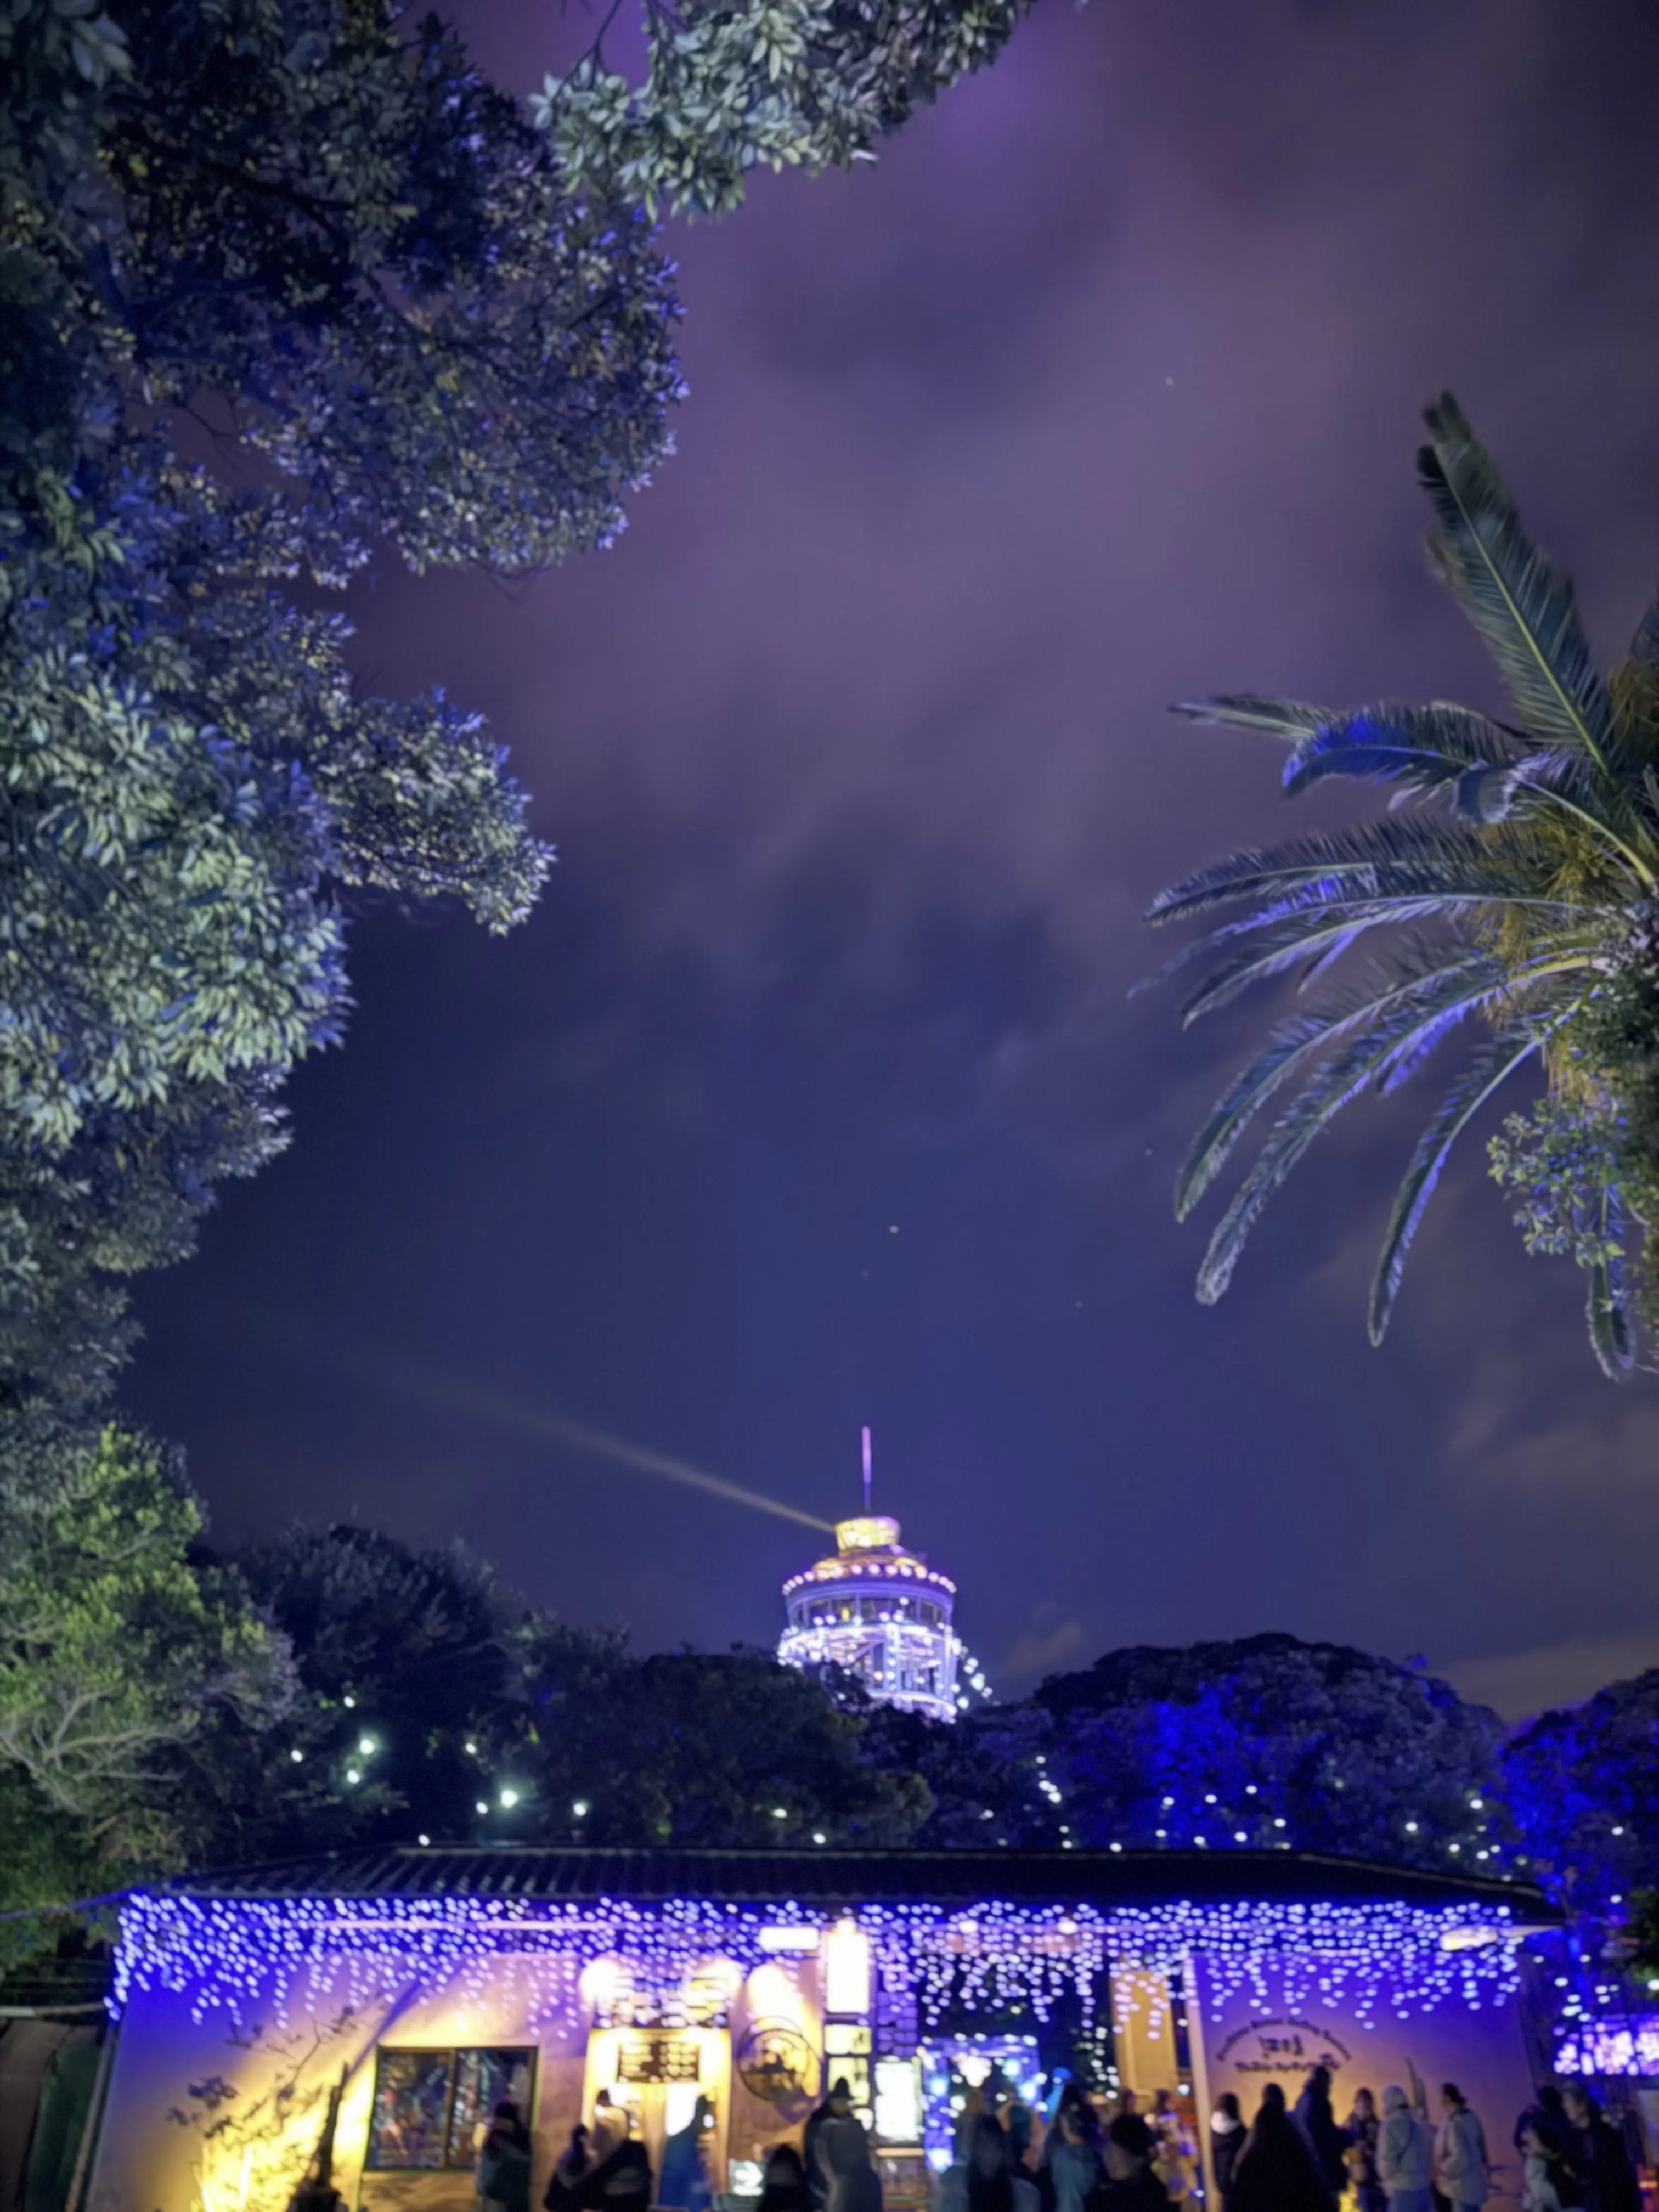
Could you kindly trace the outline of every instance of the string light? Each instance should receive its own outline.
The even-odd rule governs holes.
[[[1659,2072],[1659,2020],[1650,2017],[1639,2024],[1621,2029],[1598,2025],[1576,2034],[1571,2033],[1558,2045],[1553,2069],[1567,2075],[1652,2075]]]
[[[949,2014],[1023,2011],[1044,2022],[1066,1994],[1074,1991],[1087,2029],[1109,1966],[1133,1966],[1159,1986],[1197,1958],[1212,2018],[1242,1991],[1256,2009],[1340,2005],[1364,2025],[1383,2007],[1404,2020],[1459,2001],[1475,2011],[1511,1997],[1518,1984],[1508,1908],[1472,1904],[1430,1907],[1385,1902],[1201,1902],[1182,1899],[1137,1907],[1028,1907],[991,1899],[963,1911],[932,1905],[872,1905],[834,1918],[867,1936],[881,2001],[908,2009],[930,2031]],[[578,1984],[584,1968],[600,1958],[623,1961],[634,1985],[671,2007],[712,1959],[726,1959],[745,1973],[772,1958],[762,1934],[781,1922],[825,1929],[831,1917],[791,1902],[765,1913],[688,1897],[645,1907],[614,1899],[566,1903],[453,1895],[240,1899],[136,1892],[124,1905],[111,2008],[118,2016],[135,1992],[163,1990],[187,1997],[193,2020],[221,2008],[240,2024],[252,2007],[313,2013],[319,2003],[387,2002],[402,1990],[481,2002],[505,1970],[526,1978],[530,2022],[580,2023]]]

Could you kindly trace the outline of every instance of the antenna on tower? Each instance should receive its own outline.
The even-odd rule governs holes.
[[[866,1516],[870,1516],[872,1486],[872,1442],[870,1427],[866,1425],[862,1429],[862,1470],[864,1510]]]

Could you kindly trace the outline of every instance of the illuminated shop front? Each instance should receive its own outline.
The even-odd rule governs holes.
[[[704,2096],[713,2116],[703,2145],[716,2191],[752,2195],[767,2149],[799,2130],[831,2080],[844,2076],[874,2137],[890,2207],[921,2206],[972,2088],[1042,2103],[1062,2067],[1106,2094],[1169,2088],[1195,2118],[1222,2088],[1238,2090],[1248,2115],[1270,2078],[1294,2092],[1312,2063],[1334,2065],[1339,2105],[1358,2084],[1455,2076],[1488,2112],[1498,2142],[1531,2087],[1516,1996],[1522,1926],[1536,1944],[1544,1908],[1518,1887],[1256,1853],[621,1851],[506,1849],[393,1850],[137,1893],[125,1908],[116,1985],[121,2021],[88,2205],[92,2212],[165,2203],[172,2212],[280,2212],[320,2134],[331,2087],[343,2080],[333,2139],[334,2179],[352,2205],[465,2212],[479,2123],[499,2096],[514,2095],[532,2124],[536,2202],[573,2125],[629,2124],[653,2156]]]

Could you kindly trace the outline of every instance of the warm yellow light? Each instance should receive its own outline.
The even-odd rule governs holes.
[[[922,2138],[922,2111],[918,2065],[915,2059],[887,2057],[875,2061],[874,2120],[876,2134],[884,2145],[919,2145]]]
[[[837,1544],[841,1553],[878,1550],[896,1546],[899,1536],[899,1523],[888,1516],[870,1516],[853,1517],[837,1523],[836,1528]]]
[[[608,2009],[613,2002],[623,1978],[623,1967],[615,1957],[605,1956],[593,1960],[582,1971],[579,1982],[579,1993],[584,2007],[597,2012]]]
[[[1449,1953],[1485,1948],[1505,1940],[1505,1930],[1490,1927],[1468,1926],[1444,1930],[1440,1938],[1441,1948]]]
[[[824,1972],[825,2008],[837,2014],[866,2014],[871,2008],[871,1947],[868,1940],[851,1918],[843,1918],[828,1931],[824,1942]]]
[[[761,1948],[769,1953],[797,1952],[805,1954],[815,1951],[818,1946],[818,1929],[814,1926],[804,1923],[781,1923],[762,1927],[757,1939]]]

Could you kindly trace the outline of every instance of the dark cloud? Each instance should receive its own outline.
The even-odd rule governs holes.
[[[472,1534],[536,1595],[582,1618],[629,1617],[646,1644],[771,1633],[791,1531],[422,1409],[282,1350],[270,1329],[296,1320],[368,1354],[431,1362],[820,1511],[855,1496],[857,1426],[872,1419],[885,1499],[959,1578],[969,1640],[1015,1669],[1065,1634],[1067,1651],[1279,1627],[1482,1664],[1644,1632],[1659,1539],[1653,1384],[1610,1391],[1582,1346],[1571,1268],[1524,1261],[1475,1149],[1436,1202],[1387,1350],[1364,1346],[1363,1295],[1389,1193],[1432,1088],[1360,1112],[1266,1223],[1222,1309],[1191,1303],[1203,1229],[1172,1224],[1167,1194],[1183,1139],[1267,1012],[1245,1007],[1183,1037],[1171,995],[1126,996],[1164,950],[1137,920],[1152,890],[1222,848],[1287,829],[1272,750],[1168,721],[1169,700],[1245,684],[1328,697],[1494,696],[1479,652],[1425,574],[1412,463],[1419,403],[1449,383],[1501,455],[1538,532],[1577,571],[1595,630],[1614,651],[1659,574],[1653,380],[1659,286],[1647,233],[1659,161],[1648,120],[1659,24],[1637,3],[1565,12],[1536,0],[1328,7],[1103,0],[1041,10],[1002,61],[849,179],[763,180],[739,219],[681,239],[690,400],[672,461],[612,553],[514,592],[479,579],[382,580],[360,605],[362,664],[394,688],[439,683],[491,714],[562,857],[538,916],[510,944],[369,912],[356,931],[360,1011],[349,1044],[296,1083],[294,1152],[215,1221],[202,1260],[150,1288],[136,1401],[184,1442],[224,1525],[356,1509],[420,1534]],[[486,61],[527,84],[546,63],[522,9],[471,12]]]

